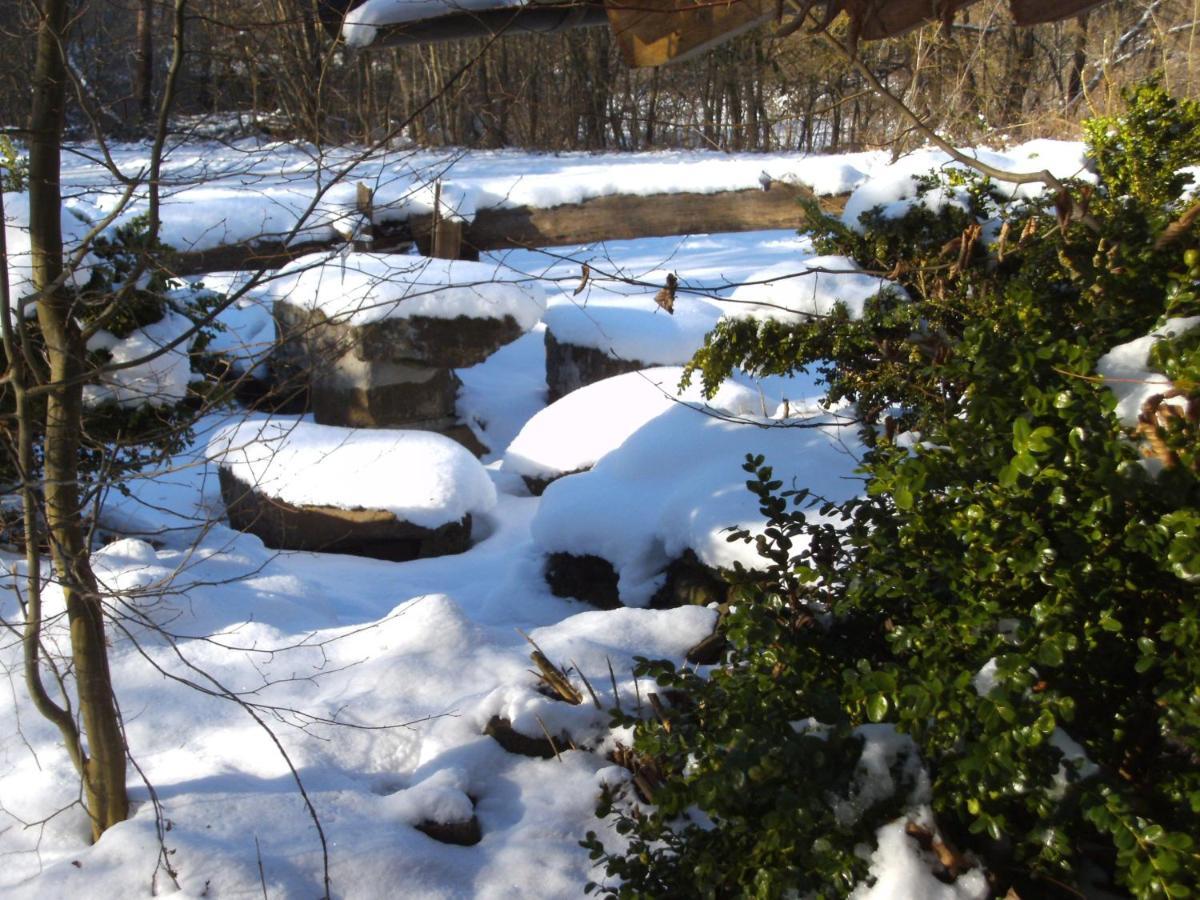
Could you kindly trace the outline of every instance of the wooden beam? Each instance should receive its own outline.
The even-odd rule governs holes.
[[[276,269],[297,258],[310,253],[324,251],[346,242],[340,237],[329,241],[309,241],[285,246],[281,241],[269,239],[237,244],[222,245],[205,250],[177,252],[169,263],[173,275],[186,276],[210,272]]]
[[[685,60],[728,40],[770,19],[776,10],[772,0],[648,0],[606,0],[608,18],[626,64],[632,67],[652,67]]]
[[[1102,4],[1106,0],[1010,0],[1010,9],[1017,26],[1027,26],[1066,19],[1081,15]]]
[[[471,251],[562,246],[651,237],[798,228],[804,223],[799,198],[813,196],[807,187],[776,182],[767,191],[757,189],[704,194],[684,193],[641,195],[611,195],[543,209],[525,207],[480,209],[471,223],[454,223],[460,230],[464,257]],[[310,242],[286,247],[277,241],[260,241],[176,254],[174,272],[182,276],[207,272],[278,267],[305,254],[342,246],[343,237],[324,242]],[[432,213],[400,219],[388,219],[383,211],[373,230],[372,250],[383,252],[401,249],[415,242],[426,255],[433,255],[434,222]],[[832,215],[842,212],[848,194],[818,198],[821,208]]]
[[[710,194],[678,193],[641,196],[613,195],[542,209],[524,207],[479,210],[464,232],[464,242],[480,250],[528,247],[548,247],[650,237],[798,228],[804,223],[799,198],[813,196],[809,188],[777,182],[768,190],[755,189]],[[844,206],[848,195],[819,198],[823,210],[837,214]]]
[[[898,36],[923,25],[951,18],[978,0],[889,0],[883,3],[861,3],[847,2],[845,6],[850,15],[858,20],[860,31],[859,35],[862,40],[873,41]]]
[[[360,52],[399,46],[433,43],[507,34],[525,33],[548,34],[579,28],[603,26],[609,23],[601,0],[580,0],[576,2],[530,4],[525,6],[455,13],[417,21],[376,26],[377,34],[369,45],[355,49]]]

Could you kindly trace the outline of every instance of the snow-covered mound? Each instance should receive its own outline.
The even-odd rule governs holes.
[[[780,420],[745,417],[731,422],[688,406],[676,405],[643,425],[618,448],[604,456],[590,471],[554,482],[547,489],[531,526],[534,542],[543,552],[598,556],[612,563],[618,574],[620,600],[628,606],[645,606],[660,585],[666,565],[690,549],[708,567],[729,567],[736,561],[757,568],[762,562],[751,545],[725,541],[730,526],[761,530],[764,524],[755,496],[745,488],[746,474],[741,468],[747,453],[763,454],[787,489],[809,487],[830,500],[843,501],[858,493],[859,481],[853,477],[859,450],[853,427],[840,427],[833,416],[806,420]]]
[[[251,375],[264,380],[268,375],[267,360],[275,345],[276,333],[270,302],[255,292],[237,300],[218,315],[217,323],[220,328],[206,347],[206,352],[218,354],[228,361],[234,373]]]
[[[855,188],[844,209],[842,219],[847,226],[861,232],[860,215],[879,205],[887,218],[900,218],[916,204],[933,210],[954,205],[966,209],[965,195],[954,189],[938,188],[917,199],[918,178],[936,170],[966,169],[940,150],[922,149],[907,155],[888,166],[873,171],[870,177]],[[1088,169],[1084,143],[1037,139],[1000,152],[978,147],[963,152],[984,163],[1008,172],[1026,173],[1047,170],[1059,178],[1078,178],[1095,182],[1095,177]],[[1036,196],[1046,189],[1040,182],[1021,185],[999,185],[1012,198],[1026,198]]]
[[[187,317],[169,311],[158,321],[135,330],[122,339],[105,331],[100,331],[89,341],[88,349],[92,351],[104,350],[110,354],[112,364],[121,365],[145,359],[138,364],[112,370],[102,375],[101,384],[84,386],[84,403],[94,407],[110,401],[131,409],[143,405],[170,406],[185,399],[192,373],[188,350],[193,340],[185,338],[177,346],[169,346],[184,336],[194,325]]]
[[[724,415],[741,417],[759,415],[768,404],[772,412],[785,395],[795,408],[804,405],[806,395],[815,395],[816,388],[799,379],[772,379],[766,392],[748,379],[727,381],[711,400],[705,400],[697,383],[679,392],[683,367],[659,367],[612,377],[573,391],[532,417],[508,447],[501,468],[529,478],[547,480],[590,468],[600,459],[617,448],[647,422],[681,404]]]
[[[1126,428],[1138,425],[1138,417],[1144,403],[1151,397],[1171,390],[1173,383],[1163,374],[1149,370],[1149,355],[1154,345],[1162,340],[1181,335],[1200,326],[1200,316],[1170,319],[1147,335],[1115,347],[1099,359],[1096,366],[1097,373],[1105,378],[1105,386],[1115,394],[1118,400],[1116,414]]]
[[[13,304],[23,297],[33,293],[32,254],[29,229],[29,192],[6,192],[3,197],[8,280]],[[69,254],[105,214],[89,198],[76,196],[63,200],[61,218],[64,248]],[[97,261],[93,254],[87,253],[78,268],[69,275],[68,284],[81,288],[88,280],[92,267]],[[28,315],[33,315],[33,306],[28,309]]]
[[[737,287],[722,304],[730,317],[746,316],[790,322],[829,315],[838,302],[844,304],[851,318],[861,318],[866,300],[884,290],[902,292],[901,288],[884,278],[864,272],[853,260],[844,256],[816,256],[794,262],[780,263],[753,274]]]
[[[433,528],[490,510],[496,503],[496,491],[484,467],[462,445],[437,433],[417,431],[363,430],[317,425],[303,421],[251,420],[218,431],[209,442],[209,456],[243,483],[268,496],[296,506],[327,506],[342,509],[383,509],[400,519],[425,528]]]
[[[560,342],[600,350],[623,360],[636,360],[649,365],[672,365],[686,362],[703,343],[705,334],[713,328],[722,313],[717,305],[698,298],[678,297],[672,315],[659,308],[651,295],[626,296],[609,294],[592,296],[584,306],[570,297],[549,306],[544,317],[548,330]]]
[[[284,268],[269,290],[274,298],[303,309],[319,311],[329,319],[356,326],[384,320],[418,317],[449,319],[460,317],[491,319],[513,318],[524,331],[535,326],[545,309],[545,298],[536,280],[492,264],[426,258],[398,254],[352,253],[341,256],[314,254],[300,258]]]

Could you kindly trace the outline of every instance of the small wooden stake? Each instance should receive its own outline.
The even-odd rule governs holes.
[[[540,678],[563,700],[573,705],[581,705],[584,696],[572,685],[564,672],[550,661],[528,634],[518,628],[518,632],[527,640],[534,649],[531,659],[540,672]]]

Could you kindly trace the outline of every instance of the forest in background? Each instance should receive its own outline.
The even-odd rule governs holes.
[[[887,146],[901,151],[922,142],[824,37],[798,33],[778,39],[767,25],[692,60],[655,70],[627,69],[607,27],[546,35],[518,34],[381,50],[351,51],[320,27],[316,0],[265,0],[259,3],[211,0],[186,7],[186,50],[176,103],[181,125],[218,138],[257,134],[322,143],[388,141],[480,148],[513,147],[547,151],[678,149],[843,151]],[[949,32],[934,24],[897,39],[862,45],[863,58],[877,78],[934,127],[965,143],[1077,134],[1076,122],[1118,108],[1120,89],[1158,71],[1175,97],[1195,97],[1200,86],[1200,0],[1117,0],[1070,21],[1019,29],[1011,25],[1004,2],[985,0],[961,12]],[[174,5],[164,0],[94,0],[82,8],[71,34],[70,65],[80,109],[69,124],[79,134],[98,128],[110,136],[135,138],[148,132],[168,61]],[[37,10],[25,0],[4,0],[0,28],[0,123],[19,138],[28,109]]]

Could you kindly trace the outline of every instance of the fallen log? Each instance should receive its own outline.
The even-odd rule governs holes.
[[[478,209],[473,221],[462,223],[460,257],[491,250],[550,247],[639,238],[798,228],[804,219],[799,200],[813,195],[807,187],[776,181],[768,190],[752,189],[714,193],[674,193],[643,195],[612,195],[546,208],[519,207]],[[341,236],[324,242],[312,241],[286,246],[279,241],[259,240],[176,254],[173,268],[177,275],[193,275],[205,272],[276,268],[305,254],[344,246],[346,240]],[[431,213],[392,219],[387,210],[378,210],[370,249],[385,252],[403,249],[415,241],[424,255],[452,255],[445,232],[438,234],[438,247],[433,247],[436,221]],[[831,215],[842,212],[848,194],[819,197],[820,208]]]
[[[635,238],[751,231],[799,227],[804,219],[799,199],[813,196],[810,188],[777,182],[769,190],[751,189],[708,194],[692,193],[655,194],[642,196],[621,194],[598,197],[575,204],[567,204],[542,209],[526,207],[479,210],[473,222],[464,229],[463,243],[477,250],[559,246]],[[831,213],[843,210],[847,196],[820,197],[821,208]]]

